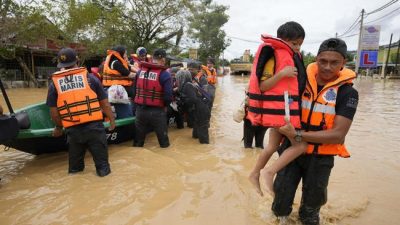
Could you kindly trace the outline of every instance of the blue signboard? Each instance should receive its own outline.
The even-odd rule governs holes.
[[[377,67],[378,55],[378,50],[362,50],[360,56],[360,67],[365,68],[373,68]]]

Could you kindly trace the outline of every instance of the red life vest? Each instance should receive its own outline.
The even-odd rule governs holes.
[[[103,117],[99,102],[96,94],[90,87],[87,76],[88,73],[86,69],[81,67],[57,72],[52,75],[53,82],[58,94],[57,103],[57,109],[60,115],[63,127],[67,128],[73,126],[93,121],[101,121]]]
[[[136,81],[136,93],[134,102],[140,105],[163,107],[165,106],[163,98],[164,95],[163,88],[160,83],[160,76],[163,71],[167,69],[166,67],[159,65],[145,62],[141,62],[141,69]]]
[[[288,91],[289,95],[290,120],[294,127],[301,128],[300,117],[298,81],[296,77],[292,78],[286,77],[277,82],[275,86],[269,90],[262,92],[260,90],[260,78],[263,72],[264,66],[268,59],[269,58],[264,57],[268,54],[275,56],[275,74],[287,66],[293,66],[295,65],[293,57],[295,52],[285,42],[280,39],[262,35],[262,40],[263,42],[259,47],[256,53],[251,74],[248,94],[249,96],[249,105],[247,117],[253,125],[259,125],[267,127],[279,127],[285,125],[285,112],[284,91]]]
[[[333,128],[336,114],[335,108],[338,91],[340,86],[344,84],[352,84],[352,80],[356,77],[355,73],[349,69],[345,68],[341,70],[337,79],[328,83],[318,93],[316,77],[318,70],[316,63],[312,63],[307,68],[308,81],[304,92],[302,96],[302,119],[303,127],[308,131],[328,130]],[[306,154],[310,154],[314,153],[322,155],[338,155],[346,158],[351,157],[344,144],[324,144],[308,143]]]

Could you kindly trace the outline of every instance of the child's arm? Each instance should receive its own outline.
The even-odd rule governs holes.
[[[286,66],[286,67],[277,73],[273,76],[267,79],[262,81],[260,84],[260,88],[261,92],[264,92],[271,89],[271,88],[275,86],[278,81],[285,77],[296,77],[298,73],[297,72],[297,68],[292,66]]]

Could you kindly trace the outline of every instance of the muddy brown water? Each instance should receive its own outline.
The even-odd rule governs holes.
[[[191,137],[190,129],[178,130],[172,127],[169,132],[172,146],[166,150],[159,148],[154,134],[149,135],[143,148],[133,148],[130,141],[109,147],[110,161],[112,168],[112,174],[103,178],[97,177],[91,156],[87,154],[85,172],[75,175],[67,175],[67,152],[54,154],[35,156],[12,149],[3,152],[4,146],[0,146],[0,224],[92,224],[183,225],[254,225],[277,224],[270,210],[272,197],[259,197],[246,179],[259,154],[259,149],[244,149],[241,141],[243,124],[235,123],[232,119],[232,111],[237,108],[244,96],[244,89],[249,78],[238,76],[227,76],[219,79],[216,101],[214,106],[210,131],[211,145],[201,145]],[[322,224],[353,224],[357,225],[372,224],[399,224],[400,218],[398,211],[400,199],[400,137],[399,133],[400,121],[400,80],[382,80],[367,78],[359,78],[354,83],[360,94],[359,107],[351,129],[346,139],[347,146],[352,154],[350,159],[336,158],[329,185],[328,202],[321,210]],[[39,88],[9,89],[8,93],[15,109],[45,100],[47,89]],[[291,224],[299,224],[297,217],[300,191],[298,192],[293,212],[290,218]],[[6,107],[2,97],[0,104]]]

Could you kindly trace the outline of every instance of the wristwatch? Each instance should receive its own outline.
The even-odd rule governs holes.
[[[301,130],[296,130],[296,134],[294,138],[296,142],[301,142],[302,140],[302,135]]]

